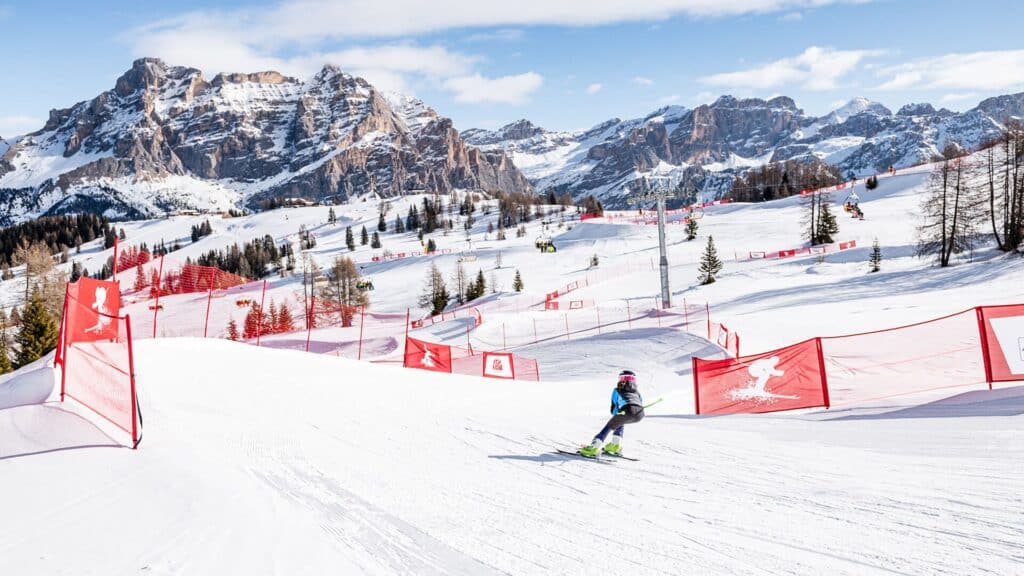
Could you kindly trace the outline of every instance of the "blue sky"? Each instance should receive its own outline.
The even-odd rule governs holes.
[[[963,111],[987,96],[1024,91],[1024,44],[1017,31],[1024,9],[1012,1],[972,2],[896,0],[525,0],[510,2],[455,0],[279,0],[275,2],[202,2],[190,0],[163,3],[111,0],[84,2],[0,2],[0,65],[5,81],[0,93],[0,136],[8,137],[40,128],[51,108],[63,108],[106,91],[137,56],[157,56],[172,64],[198,67],[206,73],[275,69],[300,77],[314,74],[325,62],[335,63],[383,88],[412,93],[455,121],[458,128],[495,127],[524,116],[550,129],[583,129],[611,117],[636,117],[669,103],[691,107],[712,101],[720,94],[765,97],[786,94],[811,114],[823,114],[855,96],[865,96],[894,108],[919,100]]]

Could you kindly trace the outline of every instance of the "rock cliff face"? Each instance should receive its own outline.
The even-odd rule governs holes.
[[[328,65],[306,82],[272,72],[221,74],[207,81],[197,69],[169,66],[157,59],[140,59],[117,80],[113,89],[67,109],[53,111],[44,127],[9,144],[0,143],[0,224],[40,214],[82,209],[82,205],[118,216],[150,215],[176,208],[224,209],[273,197],[300,196],[316,200],[370,194],[386,197],[417,191],[447,192],[456,188],[513,191],[528,191],[531,185],[501,150],[482,151],[467,145],[449,121],[418,100],[382,93],[363,80]]]
[[[930,160],[952,141],[966,149],[974,149],[995,136],[1008,121],[1024,119],[1024,93],[987,99],[970,111],[958,113],[924,104],[907,104],[894,115],[887,107],[860,97],[820,118],[806,115],[790,98],[739,99],[724,95],[712,103],[692,109],[665,107],[642,118],[628,120],[612,119],[581,132],[550,132],[523,119],[495,131],[468,130],[463,133],[469,143],[487,150],[502,150],[509,154],[539,191],[571,192],[577,199],[593,193],[611,207],[621,206],[627,185],[641,173],[659,174],[709,200],[726,192],[735,173],[766,163],[791,159],[817,159],[859,176],[879,172],[891,165],[902,167]]]

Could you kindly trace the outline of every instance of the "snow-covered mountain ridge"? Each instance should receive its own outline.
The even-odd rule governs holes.
[[[690,185],[706,199],[714,199],[727,190],[733,174],[753,166],[785,160],[816,159],[839,167],[843,174],[865,175],[881,172],[890,166],[900,168],[929,161],[952,143],[969,150],[977,148],[997,135],[1007,121],[1024,118],[1024,93],[987,99],[971,110],[959,113],[925,104],[908,104],[895,113],[879,103],[860,97],[820,118],[807,115],[792,99],[782,96],[766,100],[722,96],[712,103],[691,109],[675,106],[659,109],[642,118],[624,120],[613,118],[585,131],[551,132],[522,119],[494,131],[471,129],[463,133],[469,143],[485,149],[506,151],[539,191],[571,192],[577,198],[591,193],[613,206],[620,205],[626,185],[640,174],[654,171]]]
[[[105,212],[113,216],[146,216],[177,208],[224,209],[276,197],[300,196],[316,200],[374,193],[387,198],[420,189],[444,193],[455,188],[526,191],[530,185],[500,150],[486,152],[467,146],[450,122],[416,99],[385,95],[363,80],[328,65],[306,82],[274,72],[220,74],[208,81],[197,69],[169,66],[158,59],[140,59],[105,93],[67,109],[52,111],[45,127],[0,147],[0,223],[8,223],[41,214],[82,211]]]

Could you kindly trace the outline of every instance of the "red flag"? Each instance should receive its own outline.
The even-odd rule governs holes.
[[[693,359],[697,414],[759,413],[829,405],[820,349],[816,338],[783,349],[735,359],[713,360]]]
[[[71,302],[67,310],[68,317],[65,325],[68,332],[63,336],[70,342],[86,342],[117,339],[119,324],[117,320],[120,310],[119,284],[115,282],[103,281],[82,277],[77,281],[67,287]]]
[[[450,346],[427,342],[407,337],[405,351],[404,366],[408,368],[415,368],[448,373],[452,372],[451,350]]]

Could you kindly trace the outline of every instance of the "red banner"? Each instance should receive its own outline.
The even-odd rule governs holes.
[[[511,379],[515,378],[514,362],[512,353],[492,352],[483,352],[483,376],[492,378]]]
[[[408,368],[416,368],[426,370],[452,373],[451,348],[446,345],[431,343],[407,337],[405,349],[404,366]]]
[[[815,407],[828,406],[828,394],[819,341],[813,339],[782,349],[735,359],[713,360],[693,359],[696,408],[697,414],[761,413]]]
[[[980,308],[980,318],[984,335],[983,350],[985,355],[987,376],[990,382],[1000,382],[1024,380],[1024,305],[1011,305],[1007,306],[988,306]]]
[[[76,305],[68,308],[69,317],[65,324],[67,331],[63,336],[70,342],[87,342],[117,339],[119,323],[116,321],[120,311],[119,283],[97,280],[83,276],[76,282],[68,285],[68,294]]]

